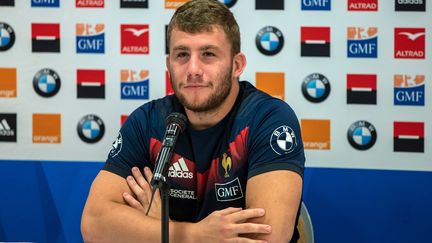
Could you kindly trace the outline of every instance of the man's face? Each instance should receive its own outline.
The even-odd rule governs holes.
[[[174,29],[171,34],[170,45],[170,53],[167,59],[167,65],[170,73],[171,83],[176,96],[185,108],[195,112],[204,112],[213,110],[221,105],[230,92],[233,79],[233,59],[231,55],[231,46],[222,28],[216,26],[210,31],[206,31],[198,33],[189,33]]]

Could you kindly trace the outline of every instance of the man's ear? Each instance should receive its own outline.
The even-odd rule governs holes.
[[[247,63],[246,58],[246,56],[242,53],[240,52],[236,54],[233,59],[233,76],[237,78],[240,77],[243,72],[245,68]]]
[[[166,68],[169,69],[170,64],[169,55],[170,54],[166,55]]]

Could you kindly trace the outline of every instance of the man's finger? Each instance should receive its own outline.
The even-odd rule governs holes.
[[[132,170],[132,174],[139,186],[143,187],[143,185],[148,184],[143,176],[140,171],[138,167],[133,167]]]
[[[255,240],[247,238],[237,237],[235,238],[229,239],[224,241],[224,242],[231,243],[267,243],[267,241],[261,240]]]
[[[140,185],[138,185],[134,178],[135,177],[129,176],[127,178],[127,182],[129,187],[133,193],[134,193],[141,204],[146,204],[146,206],[149,202],[149,198],[147,195],[147,194]]]
[[[220,213],[222,215],[228,215],[238,212],[242,211],[242,208],[238,208],[231,207],[227,208],[226,208],[222,210],[219,210],[218,213]]]
[[[243,222],[248,219],[252,218],[261,217],[265,215],[265,210],[261,208],[253,208],[249,209],[245,209],[237,212],[235,212],[227,216],[228,217],[234,222]]]
[[[271,233],[271,226],[269,225],[264,224],[248,223],[244,223],[240,224],[237,224],[233,226],[233,232],[237,234],[247,234],[251,233],[253,234],[258,233],[263,234],[267,234]]]
[[[123,197],[127,204],[132,207],[138,210],[143,210],[143,208],[140,202],[137,201],[134,197],[129,194],[125,192],[124,194],[123,192]]]

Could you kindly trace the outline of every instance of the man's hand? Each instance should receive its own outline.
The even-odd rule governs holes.
[[[199,242],[217,242],[256,243],[267,242],[262,240],[255,240],[240,236],[242,234],[267,234],[271,233],[271,226],[269,225],[253,223],[246,223],[247,220],[252,218],[263,217],[265,213],[264,209],[258,208],[251,209],[233,208],[230,207],[219,211],[215,211],[198,223],[196,229],[200,231],[197,234],[202,236],[202,239],[196,240]]]
[[[150,184],[152,178],[152,174],[151,170],[147,167],[144,168],[144,177],[137,167],[132,167],[132,176],[128,176],[126,180],[128,185],[132,192],[133,192],[134,196],[131,195],[126,192],[123,193],[123,197],[127,204],[132,207],[146,214],[149,206],[151,197],[152,191]],[[159,219],[161,218],[161,202],[159,190],[156,190],[151,208],[149,212],[148,216]]]
[[[266,224],[248,223],[245,221],[255,218],[263,217],[265,214],[265,210],[261,208],[246,209],[230,207],[219,211],[215,211],[193,226],[195,230],[194,235],[196,234],[197,238],[195,238],[197,242],[205,242],[210,243],[214,242],[257,243],[262,243],[267,242],[262,240],[254,240],[245,236],[245,234],[252,235],[271,234],[271,226]],[[126,181],[134,196],[127,193],[123,193],[123,197],[127,204],[145,214],[149,205],[151,194],[150,182],[152,177],[152,173],[148,167],[144,167],[144,177],[136,166],[132,170],[132,176],[127,177]],[[161,205],[161,201],[159,191],[156,191],[151,209],[148,216],[160,219]]]

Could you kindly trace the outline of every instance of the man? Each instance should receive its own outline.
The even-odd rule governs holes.
[[[170,188],[170,241],[176,242],[295,242],[298,236],[295,229],[301,197],[304,154],[298,121],[292,109],[284,102],[259,91],[247,82],[238,82],[246,64],[246,58],[240,51],[240,35],[238,26],[231,12],[222,4],[214,0],[193,0],[178,8],[169,24],[168,33],[169,52],[166,61],[175,95],[150,102],[140,107],[131,114],[123,126],[102,170],[93,182],[83,214],[81,227],[84,240],[88,242],[160,242],[160,199],[157,195],[149,216],[145,215],[150,195],[149,181],[165,130],[165,118],[173,112],[181,112],[189,118],[187,128],[179,137],[168,174]]]

